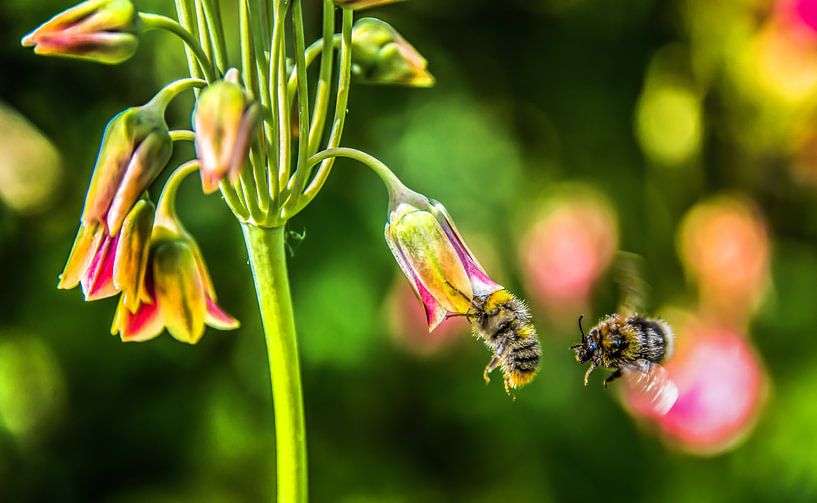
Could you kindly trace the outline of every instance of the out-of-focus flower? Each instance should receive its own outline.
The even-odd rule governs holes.
[[[817,33],[817,1],[813,0],[795,0],[791,2],[793,12],[796,16],[796,20],[816,33]],[[787,2],[780,2],[781,4],[785,4]]]
[[[34,46],[35,54],[50,55],[77,58],[109,64],[118,64],[132,57],[138,45],[137,26],[138,17],[136,9],[131,0],[87,0],[57,15],[21,40],[24,47]]]
[[[763,401],[766,387],[765,376],[759,360],[746,338],[731,330],[697,321],[688,323],[678,332],[681,337],[676,354],[665,366],[669,376],[678,387],[679,397],[671,409],[663,416],[655,418],[656,423],[670,442],[685,450],[699,454],[717,454],[732,447],[751,430]]]
[[[674,166],[682,164],[690,160],[699,152],[703,133],[700,100],[691,89],[679,83],[657,83],[646,87],[638,102],[636,118],[636,130],[640,145],[650,159],[662,165]]]
[[[59,187],[62,176],[62,168],[58,151],[48,138],[24,117],[0,101],[0,178],[0,199],[14,211],[24,214],[32,214],[41,212],[49,208],[57,200],[54,196]]]
[[[216,302],[215,290],[197,244],[184,228],[176,215],[174,202],[176,191],[181,180],[198,166],[194,164],[180,168],[168,181],[160,200],[153,226],[143,286],[139,295],[133,297],[133,307],[126,305],[125,295],[120,299],[111,330],[114,335],[119,334],[123,341],[145,341],[155,338],[166,328],[173,337],[180,341],[191,344],[197,343],[204,334],[205,325],[222,330],[230,330],[239,327],[239,322],[220,308]],[[141,255],[132,261],[145,260]]]
[[[35,336],[4,332],[0,336],[0,427],[9,432],[19,440],[41,440],[48,429],[58,418],[65,404],[65,380],[58,360],[51,349],[41,339]]]
[[[386,240],[400,267],[424,305],[429,331],[434,329],[450,314],[466,314],[472,307],[471,299],[475,296],[485,295],[503,288],[489,278],[464,242],[444,207],[439,203],[402,187],[403,191],[393,192],[388,222],[385,229]]]
[[[528,287],[536,301],[543,305],[553,319],[575,319],[575,315],[588,301],[594,284],[609,265],[618,244],[618,225],[614,210],[602,195],[590,188],[572,185],[559,191],[548,198],[521,242],[519,253],[529,283]]]
[[[444,319],[432,333],[428,332],[427,318],[422,306],[416,302],[415,295],[409,285],[404,281],[400,280],[395,282],[387,299],[386,306],[391,333],[397,345],[412,353],[420,355],[433,355],[453,345],[468,331],[468,325],[464,320],[457,318]]]
[[[722,196],[694,206],[684,218],[679,228],[678,242],[679,254],[687,275],[698,283],[702,306],[707,310],[716,312],[721,320],[740,323],[761,298],[769,277],[769,240],[765,224],[754,206],[743,198],[732,196]]]
[[[363,82],[375,84],[392,84],[419,87],[428,87],[434,85],[434,77],[426,70],[427,62],[414,47],[410,44],[389,24],[376,18],[362,18],[355,23],[352,33],[352,72],[357,79]]]
[[[217,190],[219,182],[228,174],[232,182],[236,183],[240,172],[247,160],[253,137],[260,119],[260,109],[256,103],[251,102],[238,81],[238,70],[230,69],[223,80],[212,84],[203,90],[197,101],[193,119],[196,132],[195,138],[196,148],[201,165],[202,186],[205,193],[211,193]]]
[[[100,222],[82,223],[65,268],[60,277],[59,289],[71,289],[81,283],[86,302],[109,297],[122,291],[126,305],[133,307],[139,296],[140,289],[144,279],[147,252],[154,212],[153,203],[144,199],[136,203],[125,219],[121,232],[112,237]]]
[[[360,10],[380,6],[399,2],[405,0],[333,0],[338,7],[355,10]]]

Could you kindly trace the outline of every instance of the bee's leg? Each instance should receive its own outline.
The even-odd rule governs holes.
[[[589,378],[592,373],[597,367],[596,363],[595,362],[591,362],[591,363],[585,374],[584,379],[584,386],[588,386],[589,382]]]
[[[479,308],[478,304],[475,302],[473,298],[468,296],[449,282],[445,281],[446,284],[450,289],[458,294],[465,300],[474,308]],[[467,314],[466,312],[462,314]]]
[[[506,377],[504,382],[504,386],[506,394],[514,401],[516,400],[516,396],[515,395],[511,390],[512,386],[511,385],[510,378]]]
[[[622,375],[622,370],[619,368],[612,374],[607,377],[604,381],[604,388],[607,389],[608,383],[609,383],[621,377]]]
[[[494,357],[489,361],[484,370],[483,377],[486,383],[486,384],[490,383],[490,379],[489,374],[499,366],[506,350],[507,338],[503,337],[496,348]],[[506,378],[506,389],[507,391],[508,382]]]
[[[483,373],[483,377],[486,383],[486,384],[490,383],[490,379],[489,374],[500,365],[500,360],[498,356],[494,356],[489,362],[486,366]]]

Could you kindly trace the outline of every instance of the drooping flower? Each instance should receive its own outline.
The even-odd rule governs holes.
[[[434,77],[426,70],[427,62],[413,46],[408,42],[389,24],[376,18],[362,18],[355,23],[352,32],[352,70],[354,77],[363,82],[374,84],[392,84],[419,87],[428,87],[434,84]]]
[[[450,314],[467,314],[472,308],[472,299],[476,296],[487,295],[503,288],[488,276],[461,237],[448,213],[441,204],[402,186],[401,190],[392,192],[389,220],[385,228],[386,241],[400,267],[424,305],[429,331],[433,330]]]
[[[132,0],[88,0],[60,13],[23,38],[21,42],[24,47],[34,47],[35,54],[69,57],[94,61],[107,64],[118,64],[132,57],[138,46],[137,29],[138,14]]]
[[[145,106],[129,108],[113,118],[106,128],[86,199],[78,234],[58,285],[59,289],[71,289],[81,283],[87,302],[115,295],[125,284],[127,303],[132,306],[135,285],[139,284],[139,268],[132,263],[118,268],[118,276],[114,275],[117,259],[124,251],[144,248],[149,238],[149,223],[152,218],[152,206],[147,203],[136,206],[139,199],[165,166],[172,153],[172,142],[164,117],[167,96],[160,93]],[[124,223],[131,214],[133,227],[119,235]]]
[[[197,101],[193,119],[196,132],[195,138],[196,148],[201,165],[202,186],[205,193],[212,193],[218,189],[218,184],[225,175],[229,175],[232,182],[236,183],[240,172],[247,160],[253,137],[260,120],[260,109],[256,103],[252,102],[238,82],[238,73],[236,69],[230,69],[223,80],[212,84],[203,90]]]
[[[152,230],[149,251],[146,257],[146,267],[141,292],[135,299],[133,308],[129,307],[123,294],[120,300],[111,329],[113,335],[119,334],[123,341],[145,341],[157,337],[166,328],[175,339],[190,344],[196,344],[204,334],[205,325],[222,330],[231,330],[239,327],[239,322],[218,306],[214,287],[200,250],[194,239],[184,228],[176,215],[174,199],[179,184],[184,177],[198,169],[198,164],[194,161],[178,169],[168,181],[161,197]]]

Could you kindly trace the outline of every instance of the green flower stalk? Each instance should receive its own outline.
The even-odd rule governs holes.
[[[34,47],[35,54],[78,58],[108,64],[118,64],[130,59],[136,51],[138,43],[137,12],[131,0],[88,0],[62,12],[23,38],[22,45],[26,47]]]

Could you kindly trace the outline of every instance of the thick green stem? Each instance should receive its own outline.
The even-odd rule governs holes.
[[[286,263],[284,227],[264,228],[244,223],[242,227],[250,261],[266,339],[272,387],[276,435],[277,477],[277,500],[281,503],[302,503],[307,501],[307,474],[306,437],[296,333]]]

